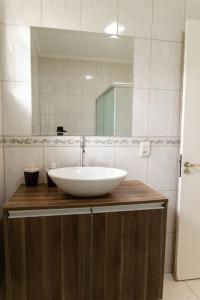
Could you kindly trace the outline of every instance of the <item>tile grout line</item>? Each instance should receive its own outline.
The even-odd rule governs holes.
[[[200,300],[199,294],[198,296],[193,290],[188,284],[187,281],[183,281],[184,283],[187,287],[193,294],[195,296]]]

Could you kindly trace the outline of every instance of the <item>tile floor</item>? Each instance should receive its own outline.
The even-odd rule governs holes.
[[[163,300],[200,300],[200,279],[196,280],[182,281],[178,282],[174,281],[174,280],[171,274],[166,274],[165,277],[164,287],[164,291]]]

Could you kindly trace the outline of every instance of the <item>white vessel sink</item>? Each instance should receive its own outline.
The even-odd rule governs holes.
[[[98,167],[68,167],[64,168],[60,168],[48,171],[50,177],[54,182],[57,186],[65,192],[71,195],[81,197],[91,197],[98,196],[106,194],[110,192],[115,188],[126,178],[127,172],[123,170],[119,169],[112,168]]]

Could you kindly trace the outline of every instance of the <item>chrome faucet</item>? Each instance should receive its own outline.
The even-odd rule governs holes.
[[[86,166],[85,155],[86,141],[86,137],[84,136],[82,136],[81,145],[82,153],[81,162],[81,166],[84,167]]]

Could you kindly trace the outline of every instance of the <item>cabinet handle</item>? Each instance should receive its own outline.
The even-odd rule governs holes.
[[[146,210],[151,210],[164,209],[164,202],[160,202],[160,203],[140,204],[124,205],[111,206],[93,207],[92,209],[92,213],[103,213],[116,212],[120,212]]]
[[[87,214],[91,214],[91,208],[89,207],[85,208],[77,208],[59,209],[51,209],[33,210],[23,210],[15,211],[17,210],[9,211],[8,212],[8,218],[12,219],[19,218],[26,218],[41,217],[56,216],[75,215]]]

